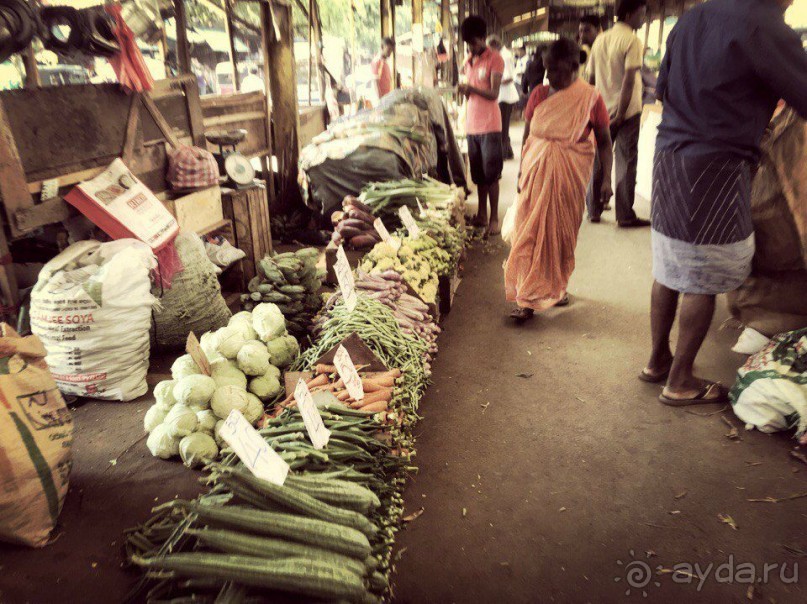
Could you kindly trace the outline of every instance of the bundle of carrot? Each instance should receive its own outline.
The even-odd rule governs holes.
[[[401,372],[398,368],[382,372],[359,372],[365,397],[359,400],[352,398],[343,381],[338,375],[335,365],[317,364],[314,369],[315,375],[305,382],[312,394],[319,391],[331,392],[341,403],[353,409],[370,413],[375,413],[388,411],[396,380],[402,376]],[[296,406],[293,392],[288,397],[277,405],[274,415],[279,414],[283,409]]]

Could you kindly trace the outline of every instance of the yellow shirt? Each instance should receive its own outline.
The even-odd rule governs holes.
[[[593,74],[596,88],[600,91],[610,115],[614,117],[618,108],[623,77],[626,71],[633,68],[641,68],[643,61],[643,48],[642,44],[630,26],[622,22],[617,22],[614,27],[599,35],[594,42],[586,68],[588,74]],[[629,118],[641,113],[642,109],[642,76],[637,72],[634,83],[634,88],[629,105],[624,117]]]

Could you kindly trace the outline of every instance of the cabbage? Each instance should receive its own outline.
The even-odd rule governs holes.
[[[243,413],[244,417],[249,423],[254,425],[263,416],[264,408],[262,401],[255,395],[251,393],[248,393],[248,404],[246,409]]]
[[[179,440],[168,433],[168,427],[164,424],[160,424],[151,431],[146,443],[149,450],[153,456],[165,459],[171,458],[179,453]]]
[[[177,358],[171,366],[172,379],[178,380],[189,375],[203,374],[201,370],[189,354],[185,354]]]
[[[169,410],[155,404],[148,409],[144,417],[144,430],[149,433],[153,431],[156,427],[162,423],[166,416]]]
[[[217,387],[228,385],[234,385],[246,390],[247,384],[247,377],[238,367],[236,362],[221,358],[221,360],[211,365],[211,373]]]
[[[290,365],[299,353],[299,345],[295,337],[289,334],[287,334],[271,340],[265,344],[269,354],[271,364],[277,367],[284,368]]]
[[[246,341],[257,340],[257,334],[252,325],[252,314],[246,311],[233,316],[228,323],[228,327],[235,329],[242,335]]]
[[[206,406],[210,400],[216,388],[216,382],[212,377],[203,375],[190,375],[179,380],[175,385],[173,391],[177,403],[192,406]]]
[[[222,419],[226,419],[232,409],[236,409],[243,414],[247,407],[249,400],[246,391],[235,386],[223,386],[216,389],[211,400],[211,408],[214,414]]]
[[[168,433],[172,436],[181,438],[193,432],[196,428],[198,422],[196,414],[192,409],[185,405],[177,404],[167,413],[163,425],[167,427]]]
[[[191,468],[203,465],[205,462],[214,460],[218,455],[219,450],[212,436],[201,432],[197,432],[184,437],[179,443],[179,453],[185,465]]]
[[[238,368],[247,375],[252,376],[264,375],[270,365],[270,356],[266,345],[261,342],[256,341],[252,341],[246,343],[239,351],[237,355]]]
[[[247,342],[240,330],[236,327],[227,325],[217,331],[218,345],[218,352],[227,359],[235,359],[240,348]]]
[[[212,433],[218,420],[214,413],[208,409],[197,411],[197,431]]]
[[[280,381],[281,372],[279,368],[271,364],[264,375],[264,377],[272,377]]]
[[[220,432],[226,421],[220,418],[216,423],[213,431],[214,439],[216,443],[220,448],[224,448],[227,444],[225,440],[221,436]]]
[[[208,360],[211,364],[216,361],[223,358],[217,349],[218,343],[218,339],[217,332],[207,332],[202,335],[199,341],[201,348]]]
[[[282,335],[286,332],[285,318],[277,305],[270,303],[260,303],[253,310],[252,324],[259,338],[265,342]]]
[[[282,390],[279,378],[274,376],[271,371],[265,375],[254,378],[249,382],[248,391],[253,394],[263,401],[266,401],[278,395]]]
[[[173,389],[176,383],[176,380],[163,380],[155,385],[153,392],[156,404],[167,411],[176,404],[176,400],[173,394]]]

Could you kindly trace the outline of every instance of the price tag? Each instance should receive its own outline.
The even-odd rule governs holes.
[[[336,256],[335,271],[340,289],[348,310],[352,312],[355,308],[357,303],[357,295],[355,289],[355,284],[353,274],[345,253],[343,248],[340,244]]]
[[[343,345],[339,345],[334,357],[334,364],[350,396],[356,400],[360,400],[364,398],[364,393],[361,379],[349,354]]]
[[[190,332],[188,335],[186,342],[186,351],[193,359],[200,368],[204,375],[211,376],[211,369],[209,361],[201,347],[199,342],[194,333]]]
[[[303,379],[300,379],[295,387],[294,396],[296,400],[308,434],[311,441],[315,449],[321,449],[328,443],[330,432],[325,426],[308,388]]]
[[[240,411],[233,409],[220,429],[220,435],[230,446],[239,458],[256,477],[282,486],[289,471],[289,466],[268,444],[243,416]]]
[[[374,222],[374,227],[381,237],[383,241],[387,243],[397,252],[401,245],[401,242],[396,238],[392,237],[385,226],[380,218],[377,218]]]
[[[422,217],[425,211],[425,210],[419,198],[416,198],[416,200],[418,207],[419,211],[419,215]]]
[[[399,207],[399,215],[404,225],[408,230],[410,238],[415,239],[420,236],[420,230],[415,221],[407,205]]]
[[[59,187],[59,183],[58,178],[55,178],[42,181],[41,190],[41,200],[44,201],[52,199],[57,197]]]

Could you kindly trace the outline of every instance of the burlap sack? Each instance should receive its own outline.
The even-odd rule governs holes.
[[[72,459],[71,453],[73,430],[72,417],[44,361],[45,349],[37,336],[20,337],[8,324],[2,323],[0,327],[0,540],[40,547],[45,545],[55,525],[67,491]]]

